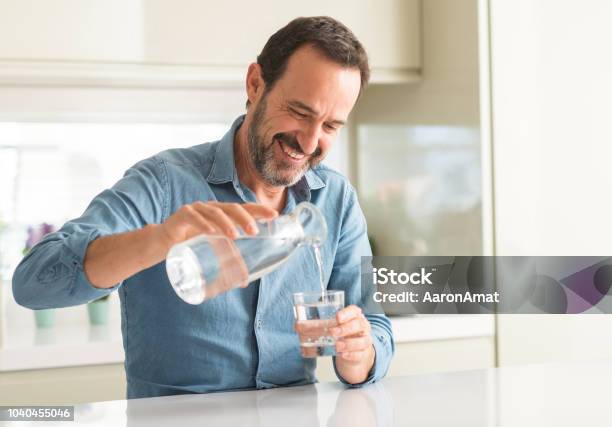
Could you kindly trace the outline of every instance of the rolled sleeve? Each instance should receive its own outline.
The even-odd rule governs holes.
[[[80,233],[75,233],[68,236],[63,242],[64,247],[62,251],[63,259],[64,263],[73,267],[71,286],[69,288],[69,293],[72,299],[79,301],[91,301],[106,296],[119,287],[123,283],[119,283],[112,287],[103,289],[95,287],[88,279],[85,274],[83,265],[87,248],[91,242],[102,236],[98,229],[91,229]]]
[[[17,303],[30,309],[57,308],[82,304],[107,295],[122,284],[119,283],[110,288],[102,289],[94,287],[85,275],[83,265],[88,246],[91,242],[100,237],[138,229],[148,224],[161,221],[164,208],[167,204],[164,199],[166,193],[162,163],[153,157],[138,163],[128,170],[122,179],[111,188],[100,193],[90,204],[82,216],[64,224],[61,229],[48,235],[31,249],[15,270],[12,281],[13,295]]]

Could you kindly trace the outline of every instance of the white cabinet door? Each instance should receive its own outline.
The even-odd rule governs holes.
[[[417,79],[420,66],[420,0],[347,0],[298,2],[274,0],[261,0],[257,2],[234,0],[215,2],[196,0],[56,0],[49,2],[30,0],[2,0],[0,19],[0,83],[53,83],[51,76],[65,78],[55,83],[69,84],[71,78],[82,83],[100,84],[93,78],[101,76],[118,84],[130,85],[133,81],[146,80],[182,81],[189,79],[197,84],[198,80],[226,80],[242,84],[248,63],[254,62],[269,37],[292,19],[299,16],[330,15],[345,23],[360,38],[369,54],[373,73],[372,80],[379,82],[405,82]]]
[[[0,5],[0,58],[15,60],[91,61],[138,61],[142,60],[143,44],[143,5],[141,1],[127,0],[55,0],[51,1],[23,0],[1,0]]]
[[[145,59],[157,62],[204,63],[219,65],[244,65],[254,61],[269,37],[293,18],[300,16],[329,15],[345,23],[361,40],[370,54],[373,66],[379,68],[418,68],[420,64],[419,39],[419,0],[413,0],[352,0],[312,0],[308,2],[296,2],[276,0],[262,0],[255,2],[227,0],[212,7],[210,3],[197,0],[184,0],[169,2],[165,0],[149,0],[144,2],[143,10],[145,31]]]

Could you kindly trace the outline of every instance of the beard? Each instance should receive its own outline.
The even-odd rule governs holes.
[[[256,170],[266,183],[273,186],[280,186],[287,187],[296,184],[310,168],[316,166],[323,158],[321,150],[318,146],[313,154],[306,156],[306,160],[300,165],[294,165],[287,161],[276,159],[274,145],[279,141],[300,154],[304,154],[295,136],[287,133],[276,133],[267,142],[262,130],[266,117],[266,95],[265,93],[255,109],[248,131],[248,145],[251,159]]]

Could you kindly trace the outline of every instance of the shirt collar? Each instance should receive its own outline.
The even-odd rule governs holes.
[[[228,131],[218,143],[215,151],[211,169],[207,177],[208,183],[220,184],[234,181],[237,185],[238,179],[234,157],[234,146],[233,146],[235,134],[244,121],[245,115],[240,115],[233,123]],[[313,169],[309,169],[301,179],[294,186],[298,191],[300,198],[310,200],[310,190],[316,190],[325,187],[325,183]]]
[[[234,137],[236,132],[242,124],[245,116],[243,115],[235,120],[227,132],[218,143],[215,151],[211,169],[207,177],[207,181],[210,183],[219,184],[233,181],[235,176],[237,176],[234,159],[234,151],[233,147]]]

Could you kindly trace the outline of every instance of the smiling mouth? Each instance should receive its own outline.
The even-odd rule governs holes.
[[[301,153],[295,150],[294,150],[278,139],[275,139],[276,141],[279,145],[284,154],[292,160],[292,161],[296,162],[300,162],[307,156],[303,153]]]

